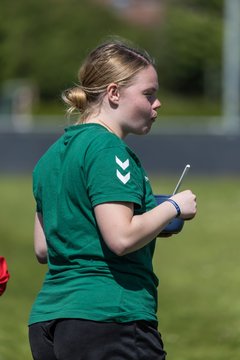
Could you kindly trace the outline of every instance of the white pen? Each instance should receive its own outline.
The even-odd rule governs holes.
[[[172,195],[175,195],[179,189],[183,180],[184,177],[187,173],[190,168],[190,166],[191,165],[187,164],[184,169],[182,174],[176,186]]]

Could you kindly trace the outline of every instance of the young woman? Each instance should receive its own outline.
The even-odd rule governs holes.
[[[157,97],[158,79],[154,64],[149,55],[118,41],[113,41],[102,45],[91,52],[79,71],[79,85],[66,91],[63,97],[69,108],[69,112],[79,110],[80,118],[76,124],[67,128],[64,134],[45,154],[36,165],[33,175],[33,186],[37,207],[34,240],[36,256],[40,263],[48,263],[48,270],[41,290],[33,306],[29,322],[29,339],[34,360],[118,360],[165,359],[166,354],[157,327],[157,292],[158,280],[153,272],[152,261],[156,237],[169,222],[178,215],[183,219],[192,219],[196,213],[196,197],[189,189],[173,196],[171,200],[157,206],[148,180],[139,160],[123,140],[129,133],[141,135],[148,133],[157,116],[157,111],[161,104]]]

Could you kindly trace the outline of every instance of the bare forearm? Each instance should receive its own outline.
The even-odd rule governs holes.
[[[133,216],[130,223],[124,227],[119,240],[119,255],[124,255],[131,252],[135,251],[143,247],[156,238],[163,229],[176,215],[176,210],[171,204],[167,202],[141,215],[137,215]]]
[[[134,215],[134,205],[131,203],[109,203],[101,204],[95,207],[95,215],[102,235],[106,243],[113,252],[120,256],[121,256],[139,249],[146,245],[155,238],[172,219],[177,215],[177,211],[174,205],[167,201],[141,215]],[[178,205],[181,211],[181,218],[186,219],[190,219],[194,217],[196,213],[196,196],[190,191],[185,191],[171,197]]]
[[[104,204],[95,208],[95,212],[98,224],[103,237],[106,243],[113,252],[120,256],[121,256],[139,249],[146,245],[156,237],[166,225],[170,221],[177,215],[176,210],[172,204],[166,202],[141,215],[133,215],[133,204],[127,203],[118,204],[114,203]]]

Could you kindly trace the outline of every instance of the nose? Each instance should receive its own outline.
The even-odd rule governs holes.
[[[162,105],[159,99],[157,98],[153,104],[153,108],[156,110],[162,106]]]

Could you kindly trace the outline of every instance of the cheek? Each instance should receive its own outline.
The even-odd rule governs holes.
[[[152,107],[150,103],[146,97],[140,97],[131,95],[122,105],[122,109],[124,109],[124,112],[129,120],[138,123],[140,120],[145,121],[150,117],[151,117],[152,111]]]
[[[144,116],[148,117],[150,116],[151,118],[152,111],[152,107],[150,103],[148,103],[150,102],[146,100],[142,102],[140,107],[139,108],[139,113],[140,113]]]
[[[137,99],[133,100],[132,105],[135,109],[137,111],[140,113],[146,113],[150,112],[152,108],[150,103],[145,97],[143,98],[142,98],[138,100]]]

